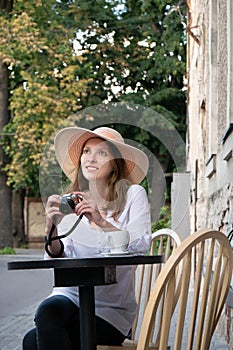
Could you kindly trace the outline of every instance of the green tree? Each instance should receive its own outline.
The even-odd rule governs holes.
[[[186,109],[186,93],[184,83],[186,71],[186,34],[185,30],[186,10],[186,1],[162,0],[151,1],[143,0],[129,1],[125,0],[119,8],[120,2],[108,1],[111,6],[111,14],[116,15],[101,16],[91,11],[91,2],[85,3],[85,13],[80,27],[85,30],[85,23],[88,23],[88,29],[85,33],[85,37],[79,36],[79,45],[86,50],[83,54],[92,65],[95,75],[95,80],[91,86],[96,101],[98,91],[102,92],[102,99],[107,99],[113,102],[118,101],[133,103],[149,107],[167,119],[178,131],[185,141]],[[174,162],[168,151],[160,141],[151,134],[142,130],[133,129],[130,125],[122,127],[124,136],[141,142],[151,150],[160,161],[165,173],[172,173],[174,169]],[[143,116],[140,125],[150,125],[151,131],[161,127],[161,132],[166,132],[163,127],[158,125],[158,121],[150,113]],[[179,148],[173,152],[183,152]],[[91,24],[95,22],[95,29]],[[173,136],[171,132],[171,141]]]
[[[92,11],[92,1],[83,3],[83,15],[81,19],[77,10],[77,21],[81,29],[86,35],[78,36],[77,40],[84,51],[83,55],[92,65],[95,79],[89,87],[90,89],[88,95],[94,95],[92,102],[100,103],[105,99],[112,101],[124,101],[149,107],[166,117],[177,129],[185,140],[186,108],[186,93],[184,87],[184,82],[186,71],[186,42],[185,31],[186,1],[179,1],[179,7],[176,0],[162,0],[150,1],[145,0],[129,1],[125,0],[119,8],[120,1],[108,1],[108,10],[102,14],[96,9]],[[145,141],[159,156],[164,158],[164,169],[171,167],[169,157],[165,157],[164,149],[156,141],[145,135]],[[96,6],[103,2],[95,1]],[[130,132],[130,127],[127,131],[128,136]],[[150,120],[152,127],[154,121]],[[139,134],[140,140],[143,134]]]
[[[19,0],[13,5],[13,1],[1,1],[0,24],[0,66],[1,84],[0,88],[1,108],[0,112],[1,128],[1,143],[4,147],[4,153],[1,148],[1,202],[5,204],[1,208],[1,223],[0,246],[12,245],[12,220],[14,225],[13,230],[15,245],[22,242],[23,237],[19,237],[19,233],[23,228],[23,198],[25,194],[35,196],[39,195],[38,178],[38,170],[42,153],[48,137],[55,129],[59,122],[82,107],[82,101],[85,97],[85,85],[92,79],[88,73],[89,66],[81,56],[74,55],[73,40],[75,36],[74,26],[70,26],[68,4],[54,1],[25,2]],[[12,205],[14,214],[12,219],[11,212],[11,185],[14,189]],[[83,80],[82,75],[87,77]],[[9,105],[10,115],[8,112]]]
[[[12,161],[6,168],[9,181],[15,188],[28,188],[34,195],[38,189],[38,169],[41,153],[49,136],[66,117],[85,107],[106,101],[126,101],[150,107],[167,117],[180,131],[184,133],[185,117],[185,94],[182,90],[185,71],[185,46],[183,34],[183,24],[178,11],[171,11],[174,1],[125,1],[121,11],[117,7],[121,1],[66,1],[58,2],[51,0],[29,4],[19,0],[15,5],[11,23],[2,21],[2,39],[0,48],[11,71],[11,89],[12,93],[10,106],[12,115],[12,121],[5,130],[13,135],[6,150]],[[145,136],[145,142],[157,152],[158,143]],[[79,53],[75,52],[73,44],[74,40],[79,44]],[[161,147],[159,153],[160,157],[164,151]],[[142,139],[142,133],[138,136]]]
[[[4,129],[5,135],[3,140],[6,154],[11,160],[6,166],[8,182],[14,189],[26,191],[28,195],[38,196],[39,192],[38,178],[41,155],[49,137],[66,118],[84,108],[108,101],[115,102],[123,101],[150,107],[167,118],[184,137],[185,129],[185,96],[183,79],[185,75],[185,1],[179,1],[179,7],[175,0],[138,0],[134,1],[94,0],[85,1],[81,0],[67,1],[48,0],[33,2],[18,0],[14,5],[11,18],[1,11],[0,18],[0,59],[8,69],[9,79],[9,107],[11,114],[11,120]],[[173,166],[171,158],[160,142],[149,133],[142,130],[134,129],[124,124],[121,128],[124,137],[135,139],[145,144],[162,162],[164,171],[170,171]],[[157,126],[153,116],[144,115],[140,124],[149,123],[152,128]],[[110,122],[107,114],[102,123]]]
[[[1,202],[0,209],[0,248],[6,246],[12,246],[13,239],[12,232],[11,199],[11,191],[10,187],[6,183],[6,174],[3,169],[8,162],[8,160],[2,146],[2,143],[0,143],[0,204]],[[7,66],[0,56],[0,132],[1,140],[4,127],[9,121],[10,118],[8,106],[8,71]],[[0,11],[5,18],[10,22],[10,16],[13,4],[13,1],[6,1],[0,0]]]
[[[40,162],[40,158],[48,138],[62,120],[79,110],[83,105],[86,93],[86,86],[90,81],[89,65],[81,56],[75,55],[73,44],[75,34],[74,29],[74,22],[72,27],[69,18],[70,11],[67,4],[49,0],[33,3],[19,0],[14,7],[12,19],[10,23],[6,17],[2,22],[1,43],[2,60],[8,65],[10,73],[10,106],[12,119],[5,128],[5,133],[11,135],[5,142],[5,151],[12,161],[5,166],[8,176],[8,184],[13,185],[14,189],[27,189],[29,195],[38,195],[38,169]]]

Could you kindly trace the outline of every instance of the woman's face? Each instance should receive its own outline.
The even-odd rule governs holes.
[[[88,140],[83,148],[83,152],[81,156],[81,166],[84,177],[89,181],[97,180],[101,180],[105,181],[113,171],[112,161],[113,157],[108,145],[106,142],[99,138],[93,138]]]

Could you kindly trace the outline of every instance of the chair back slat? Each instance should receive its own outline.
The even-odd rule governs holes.
[[[190,330],[188,340],[188,349],[192,349],[193,344],[194,340],[194,336],[196,320],[197,315],[198,305],[200,298],[200,294],[202,275],[202,271],[204,256],[204,252],[205,242],[201,242],[200,244],[199,253],[199,258],[196,266],[195,267],[194,289],[193,301],[189,328]]]
[[[187,285],[189,285],[190,276],[191,272],[191,254],[187,254],[183,262],[184,265],[185,263],[185,269],[183,269],[182,274],[181,290],[180,295],[179,306],[179,310],[177,324],[176,335],[175,339],[174,350],[182,349],[181,348],[181,344],[183,336],[183,331],[185,318],[188,295],[188,292]]]
[[[225,299],[228,293],[229,292],[221,288],[222,285],[226,285],[228,283],[227,278],[227,274],[226,276],[223,272],[221,275],[221,279],[220,279],[218,284],[219,292],[219,301],[217,307],[216,313],[216,317],[214,318],[218,319],[220,317]],[[229,261],[228,260],[224,258],[223,260],[222,271],[226,271],[228,268]],[[214,329],[216,326],[216,324],[213,324]]]
[[[142,292],[143,284],[145,273],[145,265],[140,265],[139,267],[138,265],[136,272],[137,276],[136,281],[137,284],[136,289],[137,293],[136,294],[136,300],[138,305],[142,304],[141,303],[142,297]],[[139,312],[137,312],[132,329],[132,336],[131,334],[132,339],[135,339],[136,331],[138,325],[139,317]]]
[[[196,349],[200,349],[201,347],[201,341],[203,337],[204,327],[206,314],[207,312],[208,298],[210,298],[210,289],[209,287],[211,283],[212,275],[213,258],[214,254],[215,243],[215,239],[213,239],[212,238],[210,247],[207,261],[206,266],[205,277],[203,285],[203,290],[201,303],[200,310],[200,316],[197,330],[196,341]],[[214,306],[215,305],[210,304],[213,311]]]
[[[209,329],[205,328],[202,342],[203,342],[207,343],[211,338],[212,330],[214,327],[214,321],[218,312],[218,306],[219,302],[221,299],[221,282],[223,279],[224,274],[221,274],[222,262],[222,256],[223,252],[222,251],[223,247],[221,245],[220,248],[217,259],[216,258],[215,269],[212,278],[211,285],[212,283],[212,287],[209,298],[209,305],[211,305],[212,306],[208,308],[208,310],[206,318],[208,325],[209,323]]]
[[[164,308],[164,318],[162,319],[161,330],[159,333],[164,335],[163,336],[159,343],[162,348],[166,348],[166,345],[168,341],[170,324],[171,317],[173,312],[172,301],[174,297],[176,285],[176,283],[175,272],[174,274],[170,279],[167,286],[166,293],[166,299],[164,303],[163,310]]]
[[[172,245],[171,242],[171,238],[169,235],[167,238],[167,242],[165,252],[165,261],[168,260],[168,259],[171,254],[171,249]]]

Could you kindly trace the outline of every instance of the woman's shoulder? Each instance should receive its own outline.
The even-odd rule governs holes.
[[[140,193],[144,195],[146,194],[146,192],[143,186],[137,184],[134,184],[130,185],[130,186],[128,190],[128,195],[131,196],[131,195],[134,196]]]
[[[138,208],[138,210],[140,210],[144,207],[148,207],[149,201],[148,203],[148,198],[146,190],[140,185],[134,184],[129,187],[127,195],[127,206],[130,207],[131,207],[133,204],[134,208]]]

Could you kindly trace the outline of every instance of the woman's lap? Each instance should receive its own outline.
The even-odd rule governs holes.
[[[38,308],[35,317],[35,321],[37,329],[33,329],[26,334],[23,341],[23,350],[60,350],[76,350],[80,349],[80,335],[79,326],[80,322],[79,315],[79,308],[67,298],[63,296],[53,296],[43,301]],[[119,331],[106,321],[96,316],[96,332],[97,344],[106,345],[118,345],[122,343],[124,339],[124,337]],[[40,341],[37,345],[37,334]]]

